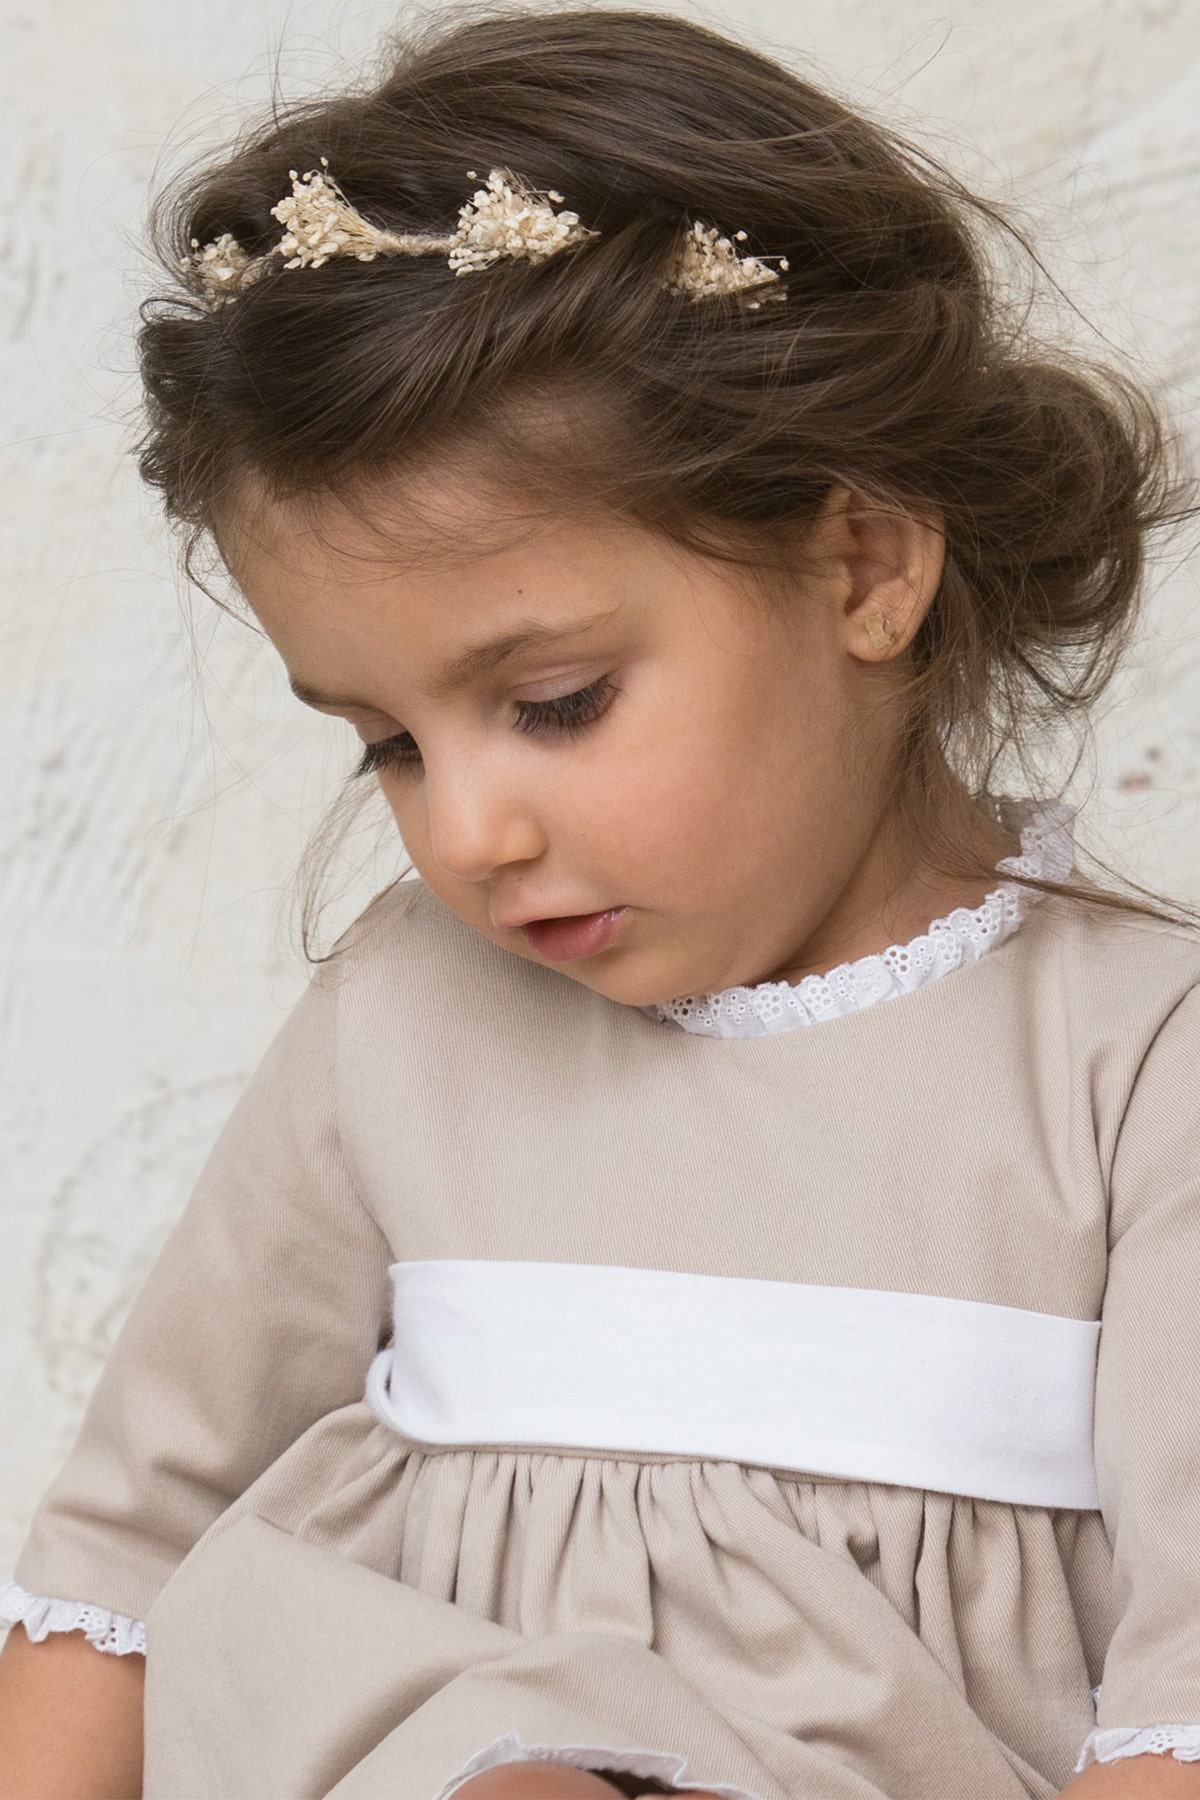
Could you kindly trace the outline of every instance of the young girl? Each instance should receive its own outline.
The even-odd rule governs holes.
[[[998,304],[982,233],[993,215],[914,151],[767,59],[679,18],[602,9],[468,17],[406,41],[379,85],[278,113],[186,184],[156,219],[177,290],[145,308],[140,342],[150,421],[140,465],[194,545],[207,533],[306,703],[354,723],[417,874],[380,894],[315,972],[231,1116],[128,1323],[6,1591],[0,1790],[9,1799],[566,1800],[667,1793],[741,1800],[956,1800],[1200,1796],[1200,935],[1184,918],[1100,889],[1073,872],[1072,808],[1052,791],[1001,784],[1001,758],[1096,699],[1134,620],[1146,533],[1178,505],[1153,410],[1125,383],[1037,353]]]

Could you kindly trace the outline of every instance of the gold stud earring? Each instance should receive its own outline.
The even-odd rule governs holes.
[[[893,634],[883,613],[876,611],[866,618],[865,625],[872,648],[878,650],[889,648],[893,641]]]

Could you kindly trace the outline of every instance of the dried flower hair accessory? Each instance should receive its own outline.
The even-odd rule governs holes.
[[[184,270],[197,273],[206,298],[212,305],[233,298],[270,268],[275,257],[284,257],[283,268],[319,267],[333,258],[351,256],[360,261],[372,261],[380,254],[422,255],[443,250],[456,275],[481,269],[503,256],[539,261],[596,234],[582,227],[575,212],[555,210],[547,201],[561,202],[564,196],[551,189],[544,200],[520,179],[503,170],[492,170],[486,182],[460,210],[457,228],[450,236],[394,232],[373,225],[350,203],[328,170],[328,158],[321,158],[322,169],[301,175],[291,169],[292,193],[270,209],[285,231],[277,245],[261,257],[250,258],[229,232],[203,247],[193,238],[191,255],[183,259]]]
[[[301,175],[291,169],[292,193],[270,209],[285,230],[278,244],[262,256],[251,258],[229,232],[203,246],[193,237],[191,253],[182,259],[183,272],[196,276],[211,307],[234,299],[283,256],[283,268],[319,267],[336,256],[371,261],[381,254],[420,255],[442,251],[456,275],[478,271],[504,257],[538,262],[600,234],[581,225],[577,212],[554,210],[564,197],[552,188],[542,196],[509,170],[495,169],[460,209],[456,231],[448,236],[394,232],[372,225],[347,199],[321,157],[322,169]],[[696,220],[664,287],[697,298],[716,292],[736,293],[780,279],[763,259],[739,254],[734,241]],[[787,270],[787,258],[779,257],[780,269]],[[734,238],[744,242],[747,233],[738,231]]]
[[[505,171],[491,170],[485,185],[462,207],[448,260],[456,276],[483,268],[505,255],[539,262],[574,244],[601,234],[581,226],[578,214],[572,211],[556,212],[516,177]],[[550,188],[545,196],[550,202],[562,203],[564,195]],[[473,169],[467,175],[476,180]]]
[[[769,267],[763,258],[738,253],[735,242],[745,242],[747,235],[743,229],[736,232],[733,239],[719,235],[716,229],[695,221],[685,239],[676,268],[665,284],[673,292],[693,294],[697,298],[713,293],[734,293],[779,280],[779,273]],[[780,256],[778,260],[780,270],[786,272],[789,267],[787,258]],[[744,302],[749,309],[757,309],[762,302],[757,299]],[[784,299],[783,289],[775,289],[770,298]]]

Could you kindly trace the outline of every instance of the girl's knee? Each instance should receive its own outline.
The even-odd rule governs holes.
[[[453,1800],[615,1800],[616,1790],[599,1776],[563,1765],[543,1762],[508,1763],[483,1771],[453,1790]]]
[[[481,1772],[453,1790],[453,1800],[520,1800],[613,1800],[617,1792],[626,1793],[625,1787],[618,1789],[600,1776],[559,1764],[522,1762],[503,1765]],[[716,1800],[716,1796],[701,1790],[678,1790],[673,1800]]]

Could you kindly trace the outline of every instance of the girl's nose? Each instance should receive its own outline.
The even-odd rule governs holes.
[[[545,848],[545,832],[528,805],[503,782],[488,776],[487,768],[443,773],[435,778],[427,768],[424,785],[430,848],[438,864],[453,878],[476,882],[490,878],[499,867],[535,859]]]

